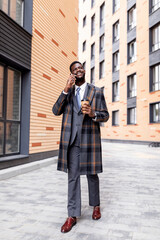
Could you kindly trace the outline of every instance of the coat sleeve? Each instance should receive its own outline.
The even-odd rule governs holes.
[[[98,122],[107,122],[109,118],[109,114],[106,103],[103,92],[101,90],[99,93],[98,91],[97,98],[97,108],[95,110],[96,115],[96,119],[93,121]]]
[[[53,106],[52,111],[55,115],[60,115],[64,112],[66,104],[67,104],[67,100],[68,94],[64,94],[63,91],[58,98],[56,102]]]

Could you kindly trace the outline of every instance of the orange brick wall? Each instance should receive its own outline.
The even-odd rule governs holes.
[[[32,57],[31,90],[31,105],[30,128],[30,153],[37,153],[46,151],[50,151],[58,149],[61,124],[61,117],[55,117],[52,113],[52,107],[57,98],[64,87],[69,73],[69,64],[73,61],[77,59],[78,43],[78,0],[72,0],[68,1],[64,0],[38,0],[33,2],[33,29],[32,52]]]
[[[90,47],[92,43],[96,42],[95,59],[95,85],[101,87],[105,87],[105,96],[110,115],[110,119],[102,128],[102,138],[108,139],[127,140],[150,141],[160,141],[160,124],[149,124],[149,104],[160,100],[160,90],[153,93],[149,93],[149,8],[147,0],[136,1],[137,15],[137,24],[136,28],[137,34],[137,61],[131,64],[127,65],[127,0],[120,0],[120,8],[117,12],[113,14],[111,1],[105,1],[105,75],[104,79],[99,80],[99,31],[100,7],[104,0],[95,1],[95,6],[91,10],[91,5],[90,1],[80,2],[79,29],[79,58],[81,62],[86,62],[86,78],[89,83],[90,81]],[[116,102],[112,102],[112,25],[119,19],[120,21],[120,43],[119,47],[120,53],[120,95],[120,101]],[[137,125],[127,125],[127,76],[136,72],[137,74]],[[119,126],[112,126],[112,111],[119,110]],[[91,37],[91,18],[95,12],[96,20],[95,35]],[[82,52],[82,44],[85,39],[87,43],[87,47],[85,52]],[[87,14],[87,23],[84,28],[82,27],[83,17]]]

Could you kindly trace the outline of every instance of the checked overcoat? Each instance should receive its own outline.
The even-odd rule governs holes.
[[[96,113],[96,119],[94,120],[86,114],[83,115],[80,144],[80,174],[96,174],[102,172],[102,160],[101,145],[100,126],[100,122],[105,122],[109,119],[109,115],[106,104],[102,89],[98,88],[91,84],[87,84],[87,98],[92,108]],[[62,92],[54,105],[52,110],[55,115],[59,115],[63,114],[61,130],[58,163],[57,169],[61,171],[67,172],[69,143],[71,135],[71,131],[73,108],[73,98],[75,93],[75,89],[74,85],[67,95]]]

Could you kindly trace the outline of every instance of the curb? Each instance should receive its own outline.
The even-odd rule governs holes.
[[[18,166],[17,166],[2,170],[0,170],[0,180],[5,180],[10,178],[15,177],[22,174],[28,173],[28,172],[36,170],[41,168],[46,167],[53,164],[57,162],[58,157],[56,156],[57,157],[47,158],[47,159],[34,162],[25,164]]]

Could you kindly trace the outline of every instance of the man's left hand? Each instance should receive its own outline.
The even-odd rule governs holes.
[[[92,118],[95,117],[95,113],[92,109],[89,103],[84,103],[81,109],[82,111],[82,113],[90,115],[88,116]]]

